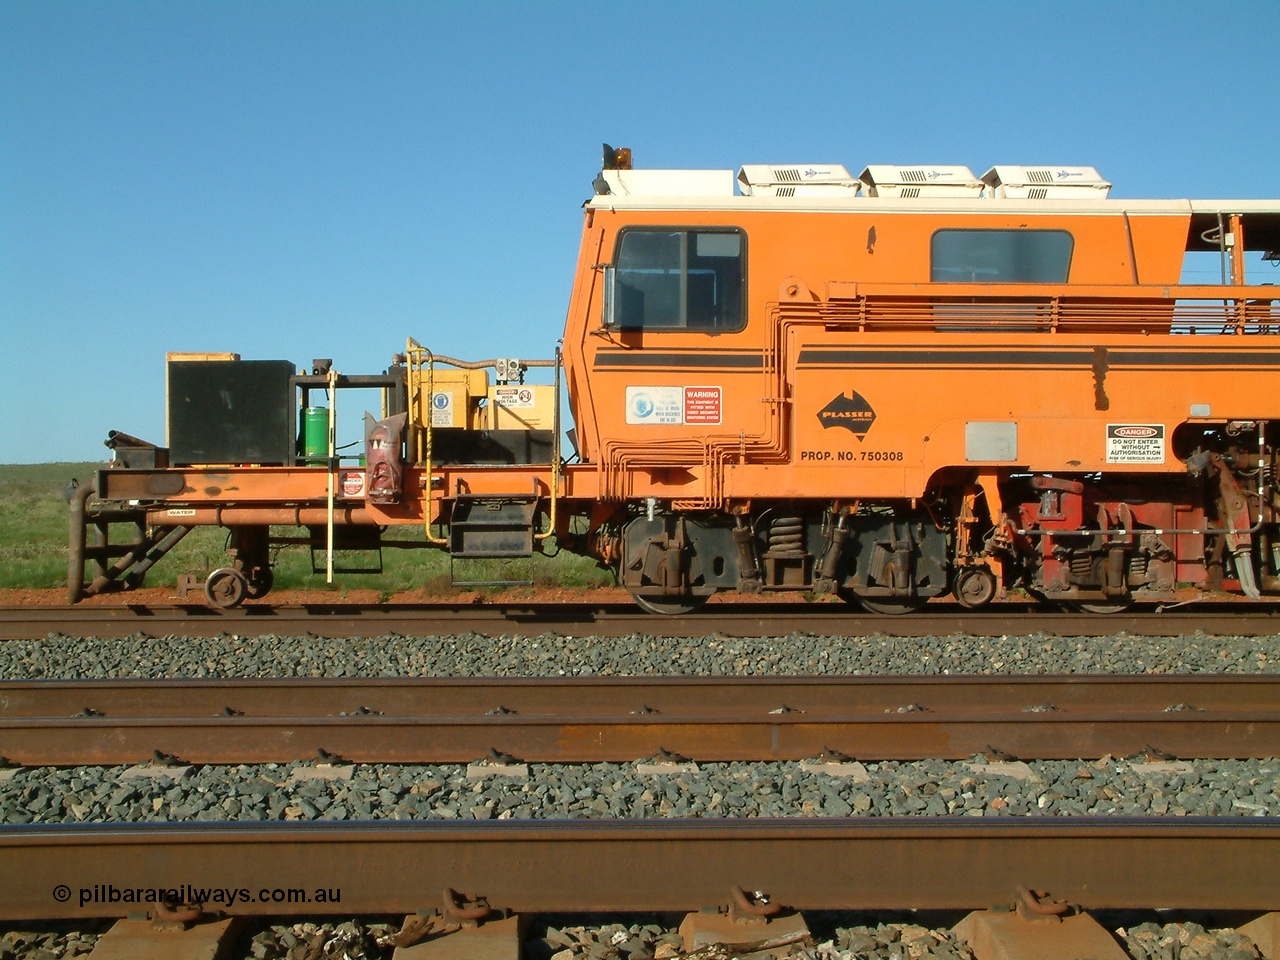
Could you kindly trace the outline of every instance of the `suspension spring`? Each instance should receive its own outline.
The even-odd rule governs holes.
[[[796,516],[791,517],[778,517],[770,523],[768,538],[768,553],[773,554],[803,554],[805,529],[803,518]]]

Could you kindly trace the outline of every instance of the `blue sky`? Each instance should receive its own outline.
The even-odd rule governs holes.
[[[325,355],[344,373],[379,373],[410,335],[441,353],[470,358],[550,356],[561,332],[585,201],[604,141],[633,148],[638,167],[731,167],[758,162],[839,162],[856,174],[868,163],[963,163],[980,174],[994,163],[1089,164],[1114,183],[1113,197],[1275,197],[1280,135],[1275,98],[1280,6],[1274,3],[834,3],[716,2],[694,3],[181,2],[9,0],[0,5],[0,462],[104,459],[109,428],[163,442],[165,351],[234,351],[249,359],[289,359],[302,367]]]

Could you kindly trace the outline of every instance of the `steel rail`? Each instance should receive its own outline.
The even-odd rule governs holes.
[[[1044,632],[1061,636],[1104,636],[1123,631],[1137,636],[1164,636],[1198,632],[1211,635],[1280,636],[1280,616],[1271,604],[1204,602],[1174,610],[1142,609],[1109,615],[1051,612],[1023,604],[1001,604],[984,611],[966,611],[950,601],[934,603],[919,613],[903,616],[863,614],[839,603],[715,603],[689,615],[662,617],[643,613],[630,603],[547,603],[523,602],[413,604],[250,604],[226,611],[199,604],[128,603],[124,593],[121,603],[68,606],[0,606],[0,639],[41,639],[52,633],[109,638],[140,634],[203,637],[232,633],[243,636],[309,634],[321,637],[475,634],[533,636],[549,632],[567,636],[625,636],[629,635],[702,636],[710,633],[746,637],[786,636],[796,632],[824,636],[867,636],[996,635]]]
[[[1280,757],[1280,675],[1170,677],[1084,675],[1064,677],[616,678],[503,679],[0,681],[0,756],[23,765],[115,764],[147,762],[158,752],[188,763],[286,762],[332,755],[352,762],[467,763],[496,751],[529,762],[629,762],[666,751],[699,761],[800,760],[832,752],[864,760],[939,758],[960,760],[976,754],[1051,759],[1140,754],[1189,758]]]
[[[523,912],[678,911],[727,901],[731,887],[766,891],[775,902],[799,909],[970,909],[1011,902],[1019,884],[1090,909],[1127,908],[1275,909],[1280,903],[1280,819],[1276,818],[1004,818],[589,821],[391,822],[347,824],[196,824],[0,827],[0,919],[115,917],[147,907],[146,891],[171,890],[233,915],[405,913],[437,905],[444,887],[482,894],[493,906]],[[234,903],[212,896],[214,890],[235,891]]]

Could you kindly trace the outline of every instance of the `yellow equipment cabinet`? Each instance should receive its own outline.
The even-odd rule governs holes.
[[[427,399],[427,377],[425,373],[420,374],[409,402],[415,424],[437,428],[483,429],[485,425],[482,401],[489,395],[488,372],[482,369],[452,369],[436,367],[431,374],[431,396]]]

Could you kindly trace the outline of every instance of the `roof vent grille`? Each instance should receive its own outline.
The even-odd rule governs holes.
[[[976,198],[982,195],[983,185],[968,167],[956,165],[920,166],[870,165],[860,175],[866,196],[907,198],[936,197]]]
[[[860,184],[843,166],[831,164],[801,164],[784,166],[761,164],[743,165],[737,174],[737,181],[741,195],[748,196],[797,198],[802,197],[855,197]]]
[[[987,186],[987,194],[998,199],[1071,199],[1093,200],[1106,199],[1112,184],[1102,179],[1095,168],[1079,166],[1039,167],[1035,168],[1011,165],[993,166],[981,179]]]

